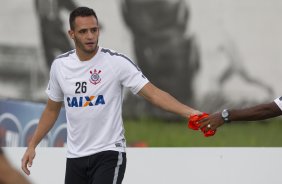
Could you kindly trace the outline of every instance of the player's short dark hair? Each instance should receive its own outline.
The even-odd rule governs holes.
[[[81,17],[94,16],[96,19],[98,23],[98,19],[94,10],[90,8],[86,7],[79,7],[75,9],[70,13],[69,20],[69,22],[71,30],[74,30],[74,24],[75,18],[81,16]]]

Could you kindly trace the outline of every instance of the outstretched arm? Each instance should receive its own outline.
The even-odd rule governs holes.
[[[22,159],[22,170],[28,175],[31,173],[27,167],[27,164],[30,168],[33,160],[35,156],[35,149],[36,147],[42,139],[49,131],[53,126],[59,114],[62,104],[62,102],[56,102],[49,99],[40,119],[38,125],[26,151]]]
[[[201,114],[201,112],[190,107],[180,102],[172,96],[166,92],[161,90],[149,82],[139,91],[138,95],[142,96],[143,97],[151,103],[156,106],[166,111],[174,113],[186,118],[187,118],[192,114]]]
[[[275,102],[270,102],[272,103],[262,104],[248,108],[240,109],[232,109],[228,110],[229,114],[229,118],[230,122],[235,121],[254,121],[263,120],[275,117],[282,115],[282,111],[281,110]],[[202,124],[201,127],[206,127],[209,123],[211,129],[215,129],[224,124],[224,121],[221,115],[221,112],[218,112],[211,115],[207,118],[199,122]]]

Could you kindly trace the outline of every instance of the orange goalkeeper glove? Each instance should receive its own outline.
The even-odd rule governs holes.
[[[190,115],[190,117],[188,123],[188,128],[195,130],[199,130],[200,129],[200,125],[201,125],[199,122],[200,120],[205,118],[209,116],[209,114],[205,113],[198,115]],[[205,137],[213,136],[216,132],[216,130],[210,130],[212,129],[207,130],[207,127],[203,127],[202,129],[201,127],[201,130],[203,133]]]

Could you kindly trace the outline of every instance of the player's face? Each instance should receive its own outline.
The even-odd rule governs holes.
[[[93,16],[89,16],[85,17],[76,17],[75,19],[74,26],[74,30],[70,30],[69,33],[70,36],[74,41],[77,52],[77,53],[81,55],[81,57],[85,57],[89,59],[87,56],[93,56],[95,55],[98,48],[98,44],[99,30],[98,23],[95,17]]]

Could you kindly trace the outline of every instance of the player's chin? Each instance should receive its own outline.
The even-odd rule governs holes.
[[[86,47],[84,50],[86,51],[84,52],[91,53],[95,52],[96,48],[97,47]]]

